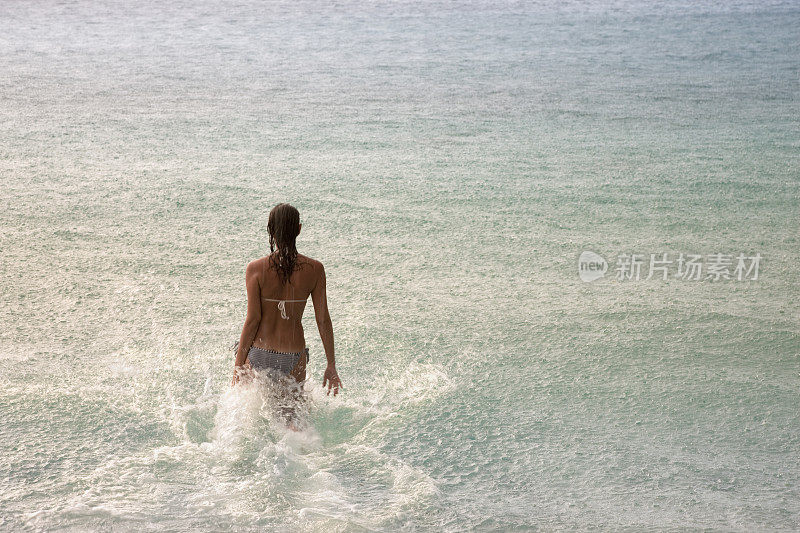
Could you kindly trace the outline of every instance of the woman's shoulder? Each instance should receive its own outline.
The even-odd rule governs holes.
[[[322,267],[322,263],[319,261],[310,257],[298,253],[297,257],[297,261],[298,265],[307,265],[311,267],[315,270]]]
[[[247,265],[245,271],[246,277],[258,277],[263,270],[263,267],[265,258],[261,258],[250,261]]]

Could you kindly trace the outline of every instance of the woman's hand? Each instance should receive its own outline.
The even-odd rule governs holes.
[[[334,396],[338,394],[340,387],[343,388],[338,374],[334,365],[328,365],[324,373],[323,381],[322,385],[324,389],[327,383],[328,390],[326,394],[330,394],[331,387],[333,388]]]
[[[234,367],[234,374],[232,379],[231,386],[235,386],[239,381],[246,377],[250,375],[249,365],[245,364],[247,365],[237,366]]]

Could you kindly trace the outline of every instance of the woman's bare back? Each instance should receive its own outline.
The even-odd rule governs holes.
[[[295,269],[287,284],[282,284],[277,271],[270,265],[269,256],[254,261],[255,269],[259,271],[258,279],[261,309],[261,317],[253,344],[255,347],[283,352],[300,352],[306,347],[302,319],[308,298],[317,284],[322,264],[314,259],[298,254]]]

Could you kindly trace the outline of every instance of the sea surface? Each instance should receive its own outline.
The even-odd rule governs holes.
[[[0,529],[12,531],[276,531],[779,530],[800,530],[800,4],[795,1],[351,1],[5,1],[0,4]],[[233,353],[245,316],[244,268],[267,251],[266,214],[277,202],[290,202],[302,212],[298,250],[325,263],[342,394],[328,398],[321,387],[324,355],[310,304],[304,321],[311,360],[302,432],[282,425],[266,384],[230,388]],[[583,251],[597,253],[596,270],[578,270]],[[685,271],[692,255],[701,279]]]

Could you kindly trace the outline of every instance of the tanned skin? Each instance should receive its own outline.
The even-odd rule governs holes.
[[[302,323],[302,318],[308,295],[312,298],[316,321],[327,359],[327,367],[323,376],[323,388],[327,386],[329,395],[332,388],[335,397],[342,385],[335,366],[333,329],[327,303],[325,270],[321,262],[298,253],[296,267],[287,284],[281,284],[277,271],[269,264],[270,255],[248,263],[245,274],[248,303],[247,313],[240,339],[235,361],[235,369],[232,385],[236,384],[243,375],[248,375],[250,371],[247,354],[251,346],[282,352],[302,352],[306,345]],[[298,382],[306,379],[306,358],[302,357],[290,374]],[[305,300],[301,302],[285,302],[285,310],[290,319],[283,319],[276,302],[264,301],[263,297],[278,300]]]

